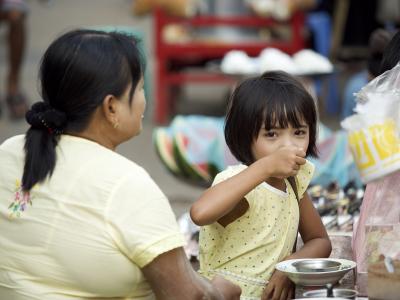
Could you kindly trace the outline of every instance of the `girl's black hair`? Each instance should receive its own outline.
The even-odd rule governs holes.
[[[144,72],[145,64],[142,54],[138,47],[138,39],[122,33],[80,29],[68,32],[57,38],[49,47],[42,58],[39,76],[43,101],[34,104],[26,116],[27,121],[31,126],[25,135],[25,162],[22,181],[22,187],[24,191],[29,191],[35,184],[44,180],[53,173],[56,162],[56,154],[55,149],[61,133],[64,131],[79,132],[86,128],[92,115],[97,107],[101,105],[105,97],[110,94],[120,97],[131,83],[130,102],[132,101],[134,91]]]
[[[317,112],[314,100],[299,81],[292,76],[284,72],[277,71],[263,73],[263,75],[245,80],[238,85],[231,96],[225,123],[225,138],[228,146],[234,156],[244,164],[249,165],[255,161],[251,149],[252,145],[260,130],[264,125],[267,130],[277,126],[283,128],[287,128],[289,124],[295,128],[300,127],[303,119],[309,127],[309,145],[306,154],[315,157],[317,156],[316,140],[317,136]]]

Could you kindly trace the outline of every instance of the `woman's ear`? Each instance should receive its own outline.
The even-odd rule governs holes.
[[[106,95],[103,101],[102,106],[102,110],[107,121],[111,123],[113,125],[117,123],[118,121],[117,110],[118,112],[118,100],[112,95]]]

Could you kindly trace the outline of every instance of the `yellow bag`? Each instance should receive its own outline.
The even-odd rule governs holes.
[[[400,169],[400,140],[399,136],[400,114],[400,63],[392,69],[384,73],[376,78],[360,90],[356,95],[358,104],[355,109],[356,114],[352,115],[341,122],[342,127],[348,131],[349,146],[362,179],[364,183],[371,181],[389,174]]]
[[[348,138],[349,140],[349,145],[361,177],[364,183],[384,176],[397,170],[400,170],[400,141],[396,124],[393,119],[387,118],[381,122],[373,124],[358,130],[350,130]]]

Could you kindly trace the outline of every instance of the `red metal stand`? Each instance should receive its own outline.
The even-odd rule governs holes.
[[[171,111],[172,101],[169,88],[173,85],[182,85],[191,82],[219,84],[223,82],[234,82],[234,78],[218,73],[189,74],[174,72],[170,70],[171,60],[200,59],[205,59],[222,58],[229,50],[240,50],[244,51],[251,56],[257,56],[265,47],[275,47],[289,54],[292,54],[304,48],[304,40],[302,36],[302,32],[304,25],[304,18],[303,14],[296,14],[291,19],[286,22],[279,22],[273,19],[250,16],[201,16],[190,18],[183,18],[173,17],[166,14],[161,9],[156,9],[154,17],[155,22],[156,72],[155,115],[155,119],[156,123],[165,123],[169,118]],[[267,41],[251,42],[229,43],[220,43],[192,42],[184,44],[173,44],[164,42],[162,38],[163,29],[166,25],[178,23],[192,27],[207,27],[227,25],[242,27],[267,27],[281,23],[289,25],[292,31],[292,36],[291,40],[287,41],[265,42]]]

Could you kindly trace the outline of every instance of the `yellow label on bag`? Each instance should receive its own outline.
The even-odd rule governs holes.
[[[355,131],[351,131],[349,134],[349,145],[363,181],[367,182],[383,176],[400,169],[400,140],[395,122],[391,119],[388,119],[381,123],[374,124],[366,128]]]

